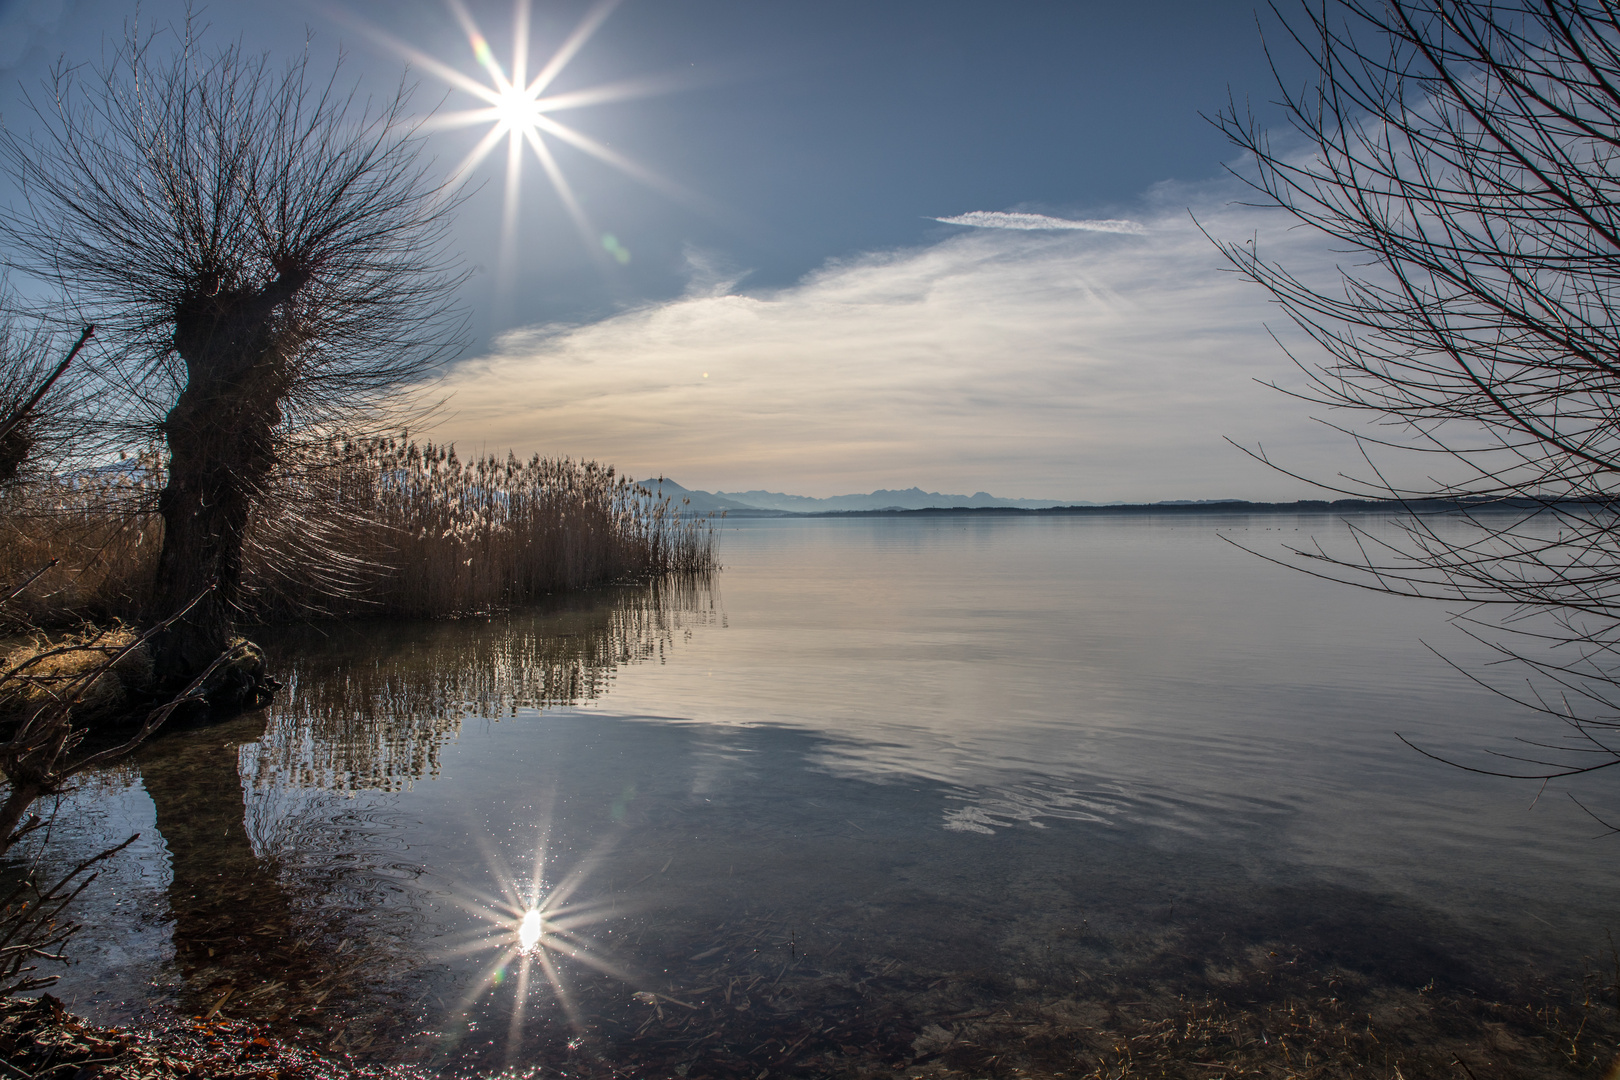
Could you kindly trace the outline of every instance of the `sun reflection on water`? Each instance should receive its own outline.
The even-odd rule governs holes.
[[[483,999],[497,995],[511,1003],[505,1053],[512,1059],[523,1046],[525,1018],[531,1007],[556,1009],[577,1035],[584,1032],[583,1018],[567,976],[571,965],[579,965],[633,986],[637,980],[609,955],[608,946],[591,934],[608,921],[630,913],[626,906],[613,898],[595,899],[585,897],[583,887],[610,847],[602,843],[565,872],[554,885],[548,883],[547,868],[562,859],[542,841],[537,847],[531,872],[524,880],[507,870],[502,859],[486,844],[482,845],[499,889],[493,894],[476,892],[458,884],[453,902],[473,918],[473,924],[459,940],[452,940],[441,954],[444,958],[494,954],[452,1012],[451,1019],[466,1018],[469,1031],[474,1029],[473,1015]]]
[[[521,952],[526,954],[532,952],[541,939],[544,929],[544,918],[538,909],[531,909],[523,915],[518,928],[519,945]]]

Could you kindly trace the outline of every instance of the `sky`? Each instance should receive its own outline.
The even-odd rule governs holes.
[[[276,5],[217,2],[201,10],[211,40],[292,57],[303,51],[379,98],[412,83],[434,167],[451,177],[490,130],[489,121],[451,127],[458,115],[487,105],[468,88],[514,69],[516,40],[527,40],[526,77],[549,70],[541,142],[563,187],[523,148],[514,182],[505,141],[462,175],[468,186],[451,242],[471,273],[460,297],[470,323],[466,349],[422,394],[445,400],[431,436],[469,451],[597,458],[637,477],[667,475],[692,488],[830,495],[892,487],[1072,500],[1317,497],[1320,490],[1257,463],[1228,442],[1263,448],[1292,471],[1331,481],[1361,462],[1312,407],[1261,384],[1301,379],[1266,327],[1288,336],[1285,322],[1259,289],[1229,272],[1208,236],[1257,239],[1303,274],[1330,274],[1336,256],[1271,212],[1249,206],[1225,166],[1243,164],[1206,118],[1234,99],[1277,126],[1272,76],[1252,2],[962,2],[958,0],[625,0],[621,3],[421,0],[290,0]],[[0,121],[27,127],[25,101],[56,62],[93,64],[121,41],[127,23],[159,28],[184,16],[182,2],[92,0],[0,0]]]

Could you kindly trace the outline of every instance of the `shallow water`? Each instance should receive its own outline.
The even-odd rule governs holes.
[[[61,862],[139,830],[143,838],[93,885],[79,912],[88,924],[57,993],[79,1010],[115,1022],[176,1008],[298,1024],[335,1050],[463,1072],[592,1063],[700,1076],[934,1061],[993,1071],[1004,1047],[1042,1031],[1100,1031],[1195,994],[1261,999],[1285,962],[1311,974],[1287,993],[1347,979],[1368,996],[1441,992],[1521,1003],[1594,971],[1616,924],[1617,850],[1563,791],[1480,776],[1425,759],[1394,736],[1476,765],[1519,735],[1558,736],[1436,658],[1425,642],[1472,671],[1488,658],[1434,606],[1363,593],[1276,568],[1221,538],[1265,551],[1344,528],[1328,516],[1094,516],[1066,518],[862,518],[728,522],[720,572],[707,582],[605,590],[485,621],[309,627],[261,635],[290,688],[271,710],[202,730],[171,732],[65,801],[51,858]],[[545,909],[543,948],[515,954],[522,911]],[[1602,780],[1573,790],[1602,808]]]

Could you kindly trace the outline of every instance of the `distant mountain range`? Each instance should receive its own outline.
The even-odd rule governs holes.
[[[688,489],[667,478],[663,480],[643,480],[642,484],[669,497],[678,504],[686,500],[687,509],[697,513],[726,512],[741,516],[755,514],[852,512],[857,511],[1000,507],[1030,509],[1077,505],[1098,505],[1084,500],[1047,500],[998,498],[982,491],[970,496],[926,492],[916,487],[903,490],[880,490],[869,493],[818,498],[758,490],[742,492],[711,492]]]
[[[818,498],[757,490],[742,492],[711,492],[688,489],[670,479],[640,481],[657,495],[670,498],[681,512],[699,515],[724,513],[738,517],[774,517],[802,514],[869,514],[889,512],[948,513],[967,510],[1002,511],[1017,516],[1020,512],[1049,511],[1059,514],[1113,513],[1184,514],[1224,513],[1407,514],[1466,512],[1473,514],[1488,512],[1528,513],[1546,509],[1552,503],[1534,499],[1501,499],[1466,497],[1455,500],[1425,500],[1411,503],[1371,499],[1297,500],[1290,502],[1256,502],[1234,499],[1165,500],[1149,503],[1044,500],[999,498],[982,492],[967,496],[928,492],[915,488]],[[1569,500],[1569,506],[1598,505]]]

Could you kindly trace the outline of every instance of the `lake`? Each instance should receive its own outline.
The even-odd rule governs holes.
[[[82,898],[75,961],[53,992],[91,1017],[120,1024],[172,1010],[269,1020],[362,1060],[414,1062],[450,1074],[749,1076],[851,1074],[1078,1075],[1163,1061],[1407,1061],[1583,1070],[1614,1052],[1619,847],[1567,794],[1604,809],[1603,777],[1572,789],[1482,776],[1427,759],[1396,737],[1467,764],[1496,768],[1516,737],[1563,737],[1463,673],[1521,683],[1432,604],[1371,594],[1280,568],[1252,555],[1346,532],[1333,516],[1208,513],[1010,517],[965,515],[727,521],[712,578],[594,591],[489,619],[287,627],[259,634],[288,688],[271,708],[214,727],[170,732],[63,801],[49,858],[61,864],[141,832]]]

